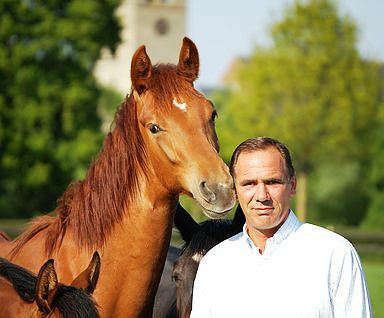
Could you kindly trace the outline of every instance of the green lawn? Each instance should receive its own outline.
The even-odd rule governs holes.
[[[384,291],[384,262],[371,262],[363,260],[363,266],[367,281],[373,310],[373,317],[384,317],[384,303],[383,299]]]

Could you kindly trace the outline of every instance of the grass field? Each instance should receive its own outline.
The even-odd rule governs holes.
[[[367,281],[370,294],[373,312],[373,317],[384,317],[384,303],[383,299],[384,291],[384,263],[380,262],[369,262],[363,260],[363,266]]]

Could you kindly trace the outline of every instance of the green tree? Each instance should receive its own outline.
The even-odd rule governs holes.
[[[246,63],[239,64],[233,77],[231,94],[228,99],[224,117],[232,119],[229,126],[219,126],[219,134],[232,134],[230,140],[236,144],[223,144],[223,150],[227,152],[232,151],[234,146],[246,138],[263,135],[276,137],[289,145],[293,155],[299,183],[296,208],[301,219],[306,219],[307,205],[307,176],[319,165],[330,162],[342,165],[346,157],[350,162],[366,160],[372,151],[366,141],[370,139],[378,124],[377,117],[380,96],[379,73],[377,64],[363,60],[356,47],[356,27],[351,19],[339,15],[333,2],[325,0],[312,0],[304,3],[297,1],[287,9],[282,20],[274,24],[271,29],[272,45],[267,48],[256,47],[252,55]]]
[[[384,129],[384,104],[382,104],[380,114],[378,115],[381,120],[382,125],[377,132],[376,138],[373,139],[373,145],[374,149],[369,173],[367,173],[367,181],[369,181],[367,185],[370,189],[370,201],[368,208],[367,215],[363,222],[362,227],[368,229],[380,230],[382,231],[384,227],[384,153],[384,137],[383,133]],[[383,92],[384,90],[384,84],[383,87]]]
[[[58,197],[70,180],[83,176],[91,156],[96,153],[101,141],[100,120],[97,114],[97,102],[100,92],[92,75],[92,71],[102,46],[106,46],[114,50],[117,43],[119,26],[113,12],[119,0],[53,0],[49,1],[33,0],[23,0],[19,1],[3,0],[0,4],[1,17],[0,22],[0,216],[26,216],[51,209]]]

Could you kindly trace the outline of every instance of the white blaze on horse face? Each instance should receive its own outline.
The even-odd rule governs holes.
[[[201,253],[195,253],[192,257],[192,259],[198,263],[200,263],[200,262],[204,255]]]
[[[185,112],[186,112],[187,105],[184,101],[184,103],[181,103],[177,102],[176,98],[174,98],[173,101],[173,105],[180,109],[181,110]]]

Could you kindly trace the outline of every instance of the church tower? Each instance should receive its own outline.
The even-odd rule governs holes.
[[[133,54],[140,45],[144,44],[153,64],[164,62],[165,63],[178,63],[178,56],[186,30],[185,13],[185,0],[122,0],[121,4],[116,13],[120,20],[122,28],[121,35],[121,42],[113,57],[109,49],[103,49],[101,53],[101,58],[97,63],[95,69],[95,75],[100,84],[112,88],[124,95],[128,93],[131,85],[130,78],[130,65]]]

